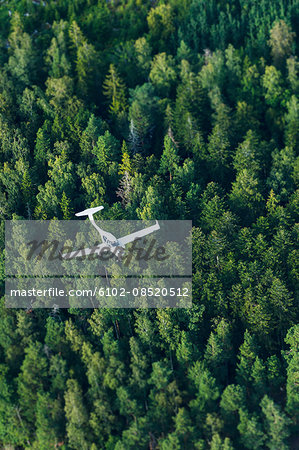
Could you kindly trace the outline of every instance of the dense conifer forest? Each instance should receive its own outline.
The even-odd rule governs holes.
[[[191,309],[7,309],[1,301],[0,340],[0,446],[5,449],[168,450],[299,449],[299,338],[298,267],[299,157],[298,50],[299,5],[297,0],[160,0],[0,0],[0,152],[1,288],[4,293],[4,221],[11,219],[74,219],[74,212],[93,206],[105,205],[101,217],[108,219],[193,219],[193,305]]]

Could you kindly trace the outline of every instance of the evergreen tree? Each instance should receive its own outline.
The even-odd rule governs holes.
[[[170,55],[166,55],[166,53],[162,53],[156,55],[151,65],[151,69],[149,77],[154,86],[156,87],[158,94],[168,96],[173,86],[176,79],[176,75],[174,67],[174,59]]]
[[[70,200],[67,197],[64,191],[63,192],[60,204],[61,209],[63,217],[61,217],[65,220],[69,220],[71,219],[73,215],[72,213]]]
[[[161,159],[160,164],[160,169],[162,173],[169,173],[169,179],[171,182],[173,174],[173,173],[176,168],[177,167],[179,162],[179,158],[175,144],[174,144],[169,135],[166,135],[164,139],[164,148]]]
[[[260,449],[264,448],[264,445],[266,437],[259,420],[257,416],[255,415],[250,416],[246,410],[240,409],[240,422],[238,426],[238,429],[241,435],[240,440],[241,444],[246,448],[251,449]]]
[[[34,425],[35,415],[35,410],[38,399],[38,395],[39,393],[43,394],[46,387],[47,374],[48,364],[43,350],[42,343],[36,342],[29,345],[26,350],[26,355],[21,368],[21,371],[18,377],[18,389],[20,405],[22,409],[23,420],[25,420],[32,426]]]
[[[289,435],[289,431],[288,427],[290,423],[290,419],[286,417],[286,416],[274,402],[274,401],[267,396],[264,396],[261,402],[261,406],[264,417],[265,428],[267,435],[267,439],[266,443],[268,448],[273,450],[278,447],[283,449],[287,449],[286,439]]]
[[[285,59],[289,56],[292,50],[292,45],[295,34],[290,29],[284,20],[279,20],[281,21],[276,22],[272,29],[270,31],[270,39],[268,42],[271,48],[271,52],[275,65],[280,65],[284,58]]]
[[[66,429],[69,443],[72,448],[79,448],[86,449],[90,448],[90,430],[88,424],[88,414],[85,406],[83,400],[82,391],[76,380],[72,379],[68,379],[67,384],[67,389],[65,393],[65,411],[66,415],[67,423]]]
[[[299,213],[298,168],[298,46],[296,42],[297,6],[294,0],[233,1],[173,0],[169,2],[82,0],[56,2],[3,0],[0,7],[0,288],[0,448],[120,450],[137,449],[273,449],[298,447],[298,282],[297,218]],[[57,295],[51,308],[35,308],[39,296],[21,295],[25,308],[10,308],[9,283],[25,283],[23,265],[10,255],[9,226],[14,224],[13,238],[16,250],[25,256],[26,224],[32,232],[33,220],[49,220],[49,239],[61,238],[57,219],[74,219],[73,212],[104,204],[104,218],[120,221],[126,219],[193,220],[192,236],[180,245],[165,244],[170,257],[162,265],[169,274],[167,262],[178,271],[186,264],[181,252],[192,242],[192,304],[190,308],[121,308],[126,300],[139,299],[132,294],[113,296],[112,289],[122,284],[122,268],[119,260],[104,280],[108,308],[86,308],[86,295],[71,299],[79,308],[62,309]],[[166,302],[169,298],[156,292],[140,298],[144,307],[149,300]],[[34,263],[37,285],[43,285],[44,261]],[[77,281],[90,288],[84,269]],[[151,287],[153,279],[139,278],[138,284]],[[162,223],[158,234],[167,236],[167,222]],[[79,259],[61,264],[81,268]],[[10,262],[19,279],[8,276]],[[185,302],[178,294],[169,300]],[[164,280],[155,280],[162,289]],[[71,278],[66,287],[73,288]]]
[[[296,415],[298,409],[299,401],[299,390],[297,381],[298,377],[298,371],[299,347],[298,343],[299,333],[299,327],[294,325],[288,332],[285,341],[290,347],[290,349],[285,355],[288,364],[287,371],[287,409],[288,413],[292,415]]]
[[[126,111],[127,108],[125,90],[125,86],[113,64],[110,64],[109,71],[104,82],[103,86],[103,90],[104,94],[110,103],[109,109],[111,114],[117,117],[122,113]]]

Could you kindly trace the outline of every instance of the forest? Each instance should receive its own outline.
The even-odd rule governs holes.
[[[2,449],[151,450],[299,449],[299,273],[298,269],[299,157],[298,48],[299,0],[1,0],[0,9],[0,271],[1,275],[0,342],[0,445]],[[88,309],[10,309],[5,307],[5,220],[71,220],[77,211],[103,204],[102,219],[191,219],[193,223],[193,308],[133,309],[110,308]]]

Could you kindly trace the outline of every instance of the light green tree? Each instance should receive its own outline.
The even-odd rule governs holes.
[[[174,30],[173,17],[171,6],[165,4],[161,4],[156,7],[151,9],[147,17],[147,20],[151,36],[155,39],[159,39],[163,40],[168,38],[172,34]]]
[[[169,180],[171,181],[175,170],[178,166],[179,162],[179,158],[176,145],[175,145],[173,141],[170,137],[169,135],[166,135],[164,139],[164,147],[160,162],[160,169],[161,173],[166,174],[164,173],[169,173]]]
[[[276,22],[270,31],[270,38],[268,43],[271,48],[271,52],[273,59],[275,65],[277,66],[281,65],[282,61],[286,59],[291,53],[292,49],[292,45],[296,34],[293,32],[291,30],[284,20],[279,20],[281,21]]]
[[[158,93],[162,96],[167,96],[169,93],[175,82],[176,78],[175,66],[173,57],[164,53],[160,53],[155,56],[151,65],[151,70],[149,76],[150,80],[156,88]]]
[[[82,391],[76,379],[68,379],[65,394],[65,411],[67,422],[66,428],[69,444],[72,449],[81,448],[82,450],[86,450],[90,448],[89,440],[90,434],[90,430],[88,424],[88,414],[85,405],[84,406]]]
[[[126,97],[125,90],[125,85],[118,73],[114,65],[112,63],[109,68],[109,71],[103,84],[103,91],[105,96],[109,102],[109,109],[112,116],[117,116],[122,113],[126,111],[127,107]]]
[[[290,434],[289,427],[291,421],[269,397],[266,394],[261,401],[261,407],[264,418],[264,422],[267,435],[266,446],[271,450],[275,450],[278,448],[285,450],[290,447],[286,444],[286,440]]]

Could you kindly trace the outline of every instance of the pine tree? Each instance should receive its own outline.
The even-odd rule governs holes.
[[[90,430],[88,424],[88,414],[85,405],[84,406],[82,391],[76,379],[68,379],[65,394],[65,411],[67,422],[66,429],[69,443],[72,448],[81,448],[84,450],[90,449]]]
[[[49,66],[49,75],[54,78],[59,78],[65,75],[70,75],[71,70],[71,66],[69,61],[67,47],[67,38],[66,33],[68,25],[66,21],[61,20],[58,22],[54,22],[52,28],[54,33],[54,37],[52,38],[50,47],[49,47],[47,52],[46,61]]]
[[[26,355],[21,368],[21,371],[18,377],[18,390],[20,405],[23,410],[22,415],[24,420],[32,426],[34,425],[35,415],[35,409],[38,399],[38,393],[42,393],[44,392],[47,375],[48,364],[43,349],[42,344],[39,342],[32,343],[26,348]]]
[[[114,65],[112,63],[109,68],[109,71],[103,84],[103,93],[110,103],[109,109],[112,116],[117,116],[122,113],[126,111],[127,108],[125,90],[125,85],[118,73]]]
[[[121,175],[125,175],[127,173],[130,177],[132,174],[132,169],[130,156],[128,152],[127,146],[125,141],[123,141],[121,152],[122,152],[122,157],[121,162],[119,166],[119,172],[117,172]]]
[[[71,207],[71,203],[70,199],[66,196],[65,192],[63,191],[61,200],[60,205],[63,217],[63,220],[68,220],[72,219],[73,215]]]
[[[28,206],[29,209],[32,204],[32,185],[31,178],[29,174],[29,172],[27,168],[26,167],[23,174],[22,187],[22,191],[24,204]]]
[[[216,401],[220,395],[219,388],[217,384],[216,379],[211,375],[210,371],[205,368],[202,362],[197,361],[193,365],[189,370],[188,377],[194,387],[195,398],[191,400],[190,404],[191,412],[195,415],[199,421],[206,412],[212,412],[216,407]]]
[[[154,130],[160,129],[159,122],[160,118],[158,100],[153,85],[149,83],[146,83],[141,86],[138,86],[131,94],[131,99],[132,101],[129,109],[130,129],[130,136],[129,140],[132,142],[133,151],[140,151],[145,152],[150,149],[151,144],[153,141]]]
[[[61,421],[63,421],[63,416],[60,409],[62,405],[61,405],[59,401],[51,399],[49,393],[39,393],[37,402],[36,411],[36,436],[37,438],[36,443],[39,449],[44,450],[51,448],[55,448],[60,440],[61,434],[63,431],[60,427]]]
[[[241,384],[245,384],[246,385],[250,382],[251,376],[252,367],[254,363],[257,356],[258,348],[254,338],[250,334],[247,329],[244,334],[244,341],[239,350],[239,362],[237,366],[237,378]]]
[[[208,340],[207,344],[204,358],[212,374],[220,381],[225,382],[228,376],[228,363],[232,356],[232,347],[230,327],[226,321],[222,319],[217,326],[214,333],[212,332]]]
[[[295,33],[291,31],[289,27],[284,20],[279,20],[281,21],[276,22],[272,29],[270,31],[270,39],[268,42],[271,48],[271,51],[275,65],[279,66],[282,62],[284,58],[285,59],[291,54],[293,41],[295,37]]]
[[[288,111],[285,117],[286,122],[285,133],[285,141],[286,145],[294,149],[298,147],[299,141],[299,109],[298,100],[294,94],[287,103],[287,107]]]
[[[241,445],[250,450],[254,450],[263,449],[266,437],[262,429],[261,424],[257,415],[250,415],[245,409],[240,409],[240,422],[238,426],[238,430],[240,433],[240,439]]]
[[[8,62],[8,66],[16,84],[22,93],[25,86],[34,82],[37,71],[37,57],[33,46],[31,37],[24,31],[19,12],[15,11],[12,18],[11,28],[11,32],[9,36],[9,52],[10,54]]]
[[[137,62],[140,69],[144,74],[144,75],[148,73],[150,69],[151,61],[151,54],[152,50],[149,43],[148,42],[145,37],[141,37],[135,41],[134,46]]]
[[[299,369],[298,371],[299,355],[299,325],[292,327],[288,332],[285,341],[290,346],[290,350],[284,353],[288,364],[287,369],[287,412],[292,415],[298,423],[297,413],[299,406],[299,396],[298,377]]]
[[[156,54],[151,65],[151,70],[149,76],[150,80],[156,88],[159,95],[163,96],[167,96],[170,94],[171,90],[174,85],[176,78],[175,66],[173,57],[164,53]]]
[[[75,54],[76,74],[77,74],[78,84],[79,93],[84,96],[88,95],[94,81],[94,77],[96,70],[95,64],[96,58],[96,52],[93,46],[87,40],[84,36],[80,28],[77,23],[73,21],[69,29],[69,34]]]
[[[208,148],[207,146],[209,169],[215,181],[219,181],[223,183],[228,176],[228,171],[231,165],[231,156],[229,135],[230,133],[230,126],[229,111],[225,104],[220,104],[217,113],[217,119],[208,140]]]
[[[147,17],[148,27],[149,25],[150,35],[155,41],[160,40],[162,44],[165,42],[174,31],[173,16],[172,11],[170,5],[161,4],[156,7],[151,9]]]
[[[285,449],[289,448],[286,441],[290,433],[289,428],[290,420],[280,409],[274,402],[272,399],[265,395],[260,403],[264,417],[265,428],[267,433],[267,439],[266,443],[268,448],[272,450],[279,448],[281,449]]]
[[[261,211],[263,203],[263,198],[261,192],[260,182],[258,178],[250,170],[244,169],[237,174],[236,181],[233,182],[232,186],[232,190],[230,194],[230,200],[232,207],[233,211],[243,218],[243,221],[247,224],[251,222]]]
[[[174,171],[178,165],[179,161],[179,157],[177,153],[177,149],[175,145],[169,135],[166,135],[164,139],[164,149],[161,158],[160,167],[161,173],[165,174],[165,173],[169,172],[169,179],[171,182]]]

